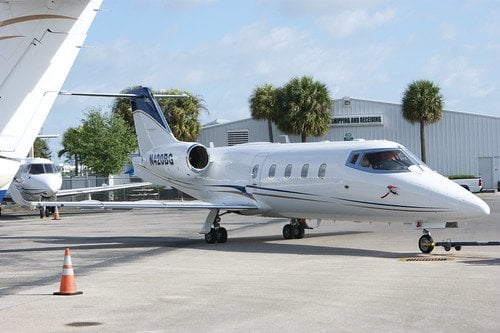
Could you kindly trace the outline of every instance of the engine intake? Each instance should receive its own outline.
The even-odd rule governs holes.
[[[208,166],[209,162],[209,155],[207,150],[205,146],[199,145],[194,145],[189,148],[188,153],[188,163],[194,171],[196,171],[200,172],[206,168]]]

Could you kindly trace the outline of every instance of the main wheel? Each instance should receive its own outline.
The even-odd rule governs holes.
[[[294,238],[295,235],[293,226],[291,224],[287,224],[283,227],[283,231],[282,233],[284,238],[286,239],[290,239]]]
[[[418,244],[420,249],[422,253],[427,253],[425,254],[431,253],[434,248],[434,244],[433,239],[430,235],[422,235],[419,240]]]
[[[305,229],[300,225],[296,225],[298,226],[294,226],[294,238],[298,239],[302,239],[303,238],[305,234]]]
[[[221,227],[217,229],[216,230],[216,241],[219,243],[223,243],[227,242],[228,236],[227,231],[225,228]]]
[[[211,228],[210,232],[206,233],[205,236],[205,241],[209,244],[213,244],[215,243],[217,239],[216,236],[216,232],[214,228]]]

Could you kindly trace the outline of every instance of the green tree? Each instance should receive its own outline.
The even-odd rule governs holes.
[[[33,145],[34,153],[33,157],[37,157],[49,159],[51,158],[51,152],[49,148],[46,140],[38,138],[36,138]]]
[[[274,142],[273,137],[272,122],[275,122],[276,120],[277,97],[278,91],[273,85],[269,84],[264,84],[264,85],[256,87],[253,92],[249,99],[250,106],[252,118],[259,120],[263,119],[267,120],[268,124],[269,142]]]
[[[121,97],[120,98],[116,98],[112,107],[112,110],[113,114],[118,114],[129,124],[131,128],[134,128],[133,116],[131,107],[130,98]],[[133,86],[122,90],[121,93],[127,93],[132,90],[135,89],[140,88],[140,86]]]
[[[193,95],[189,92],[175,89],[157,92],[158,94],[175,95],[185,94],[187,98],[159,98],[158,102],[165,116],[174,135],[178,140],[185,141],[195,141],[201,130],[201,126],[198,120],[201,111],[206,109],[201,98]]]
[[[75,166],[75,170],[74,172],[75,176],[79,174],[80,157],[82,152],[82,147],[85,145],[82,141],[83,137],[81,132],[82,130],[81,126],[76,128],[69,128],[64,132],[62,142],[63,149],[58,152],[58,157],[66,156],[66,161],[73,161]]]
[[[278,91],[277,124],[279,129],[286,133],[301,134],[301,142],[306,142],[307,135],[320,136],[327,133],[332,122],[331,113],[332,101],[326,85],[307,76],[293,78],[282,88]]]
[[[431,81],[427,80],[418,80],[409,84],[402,97],[402,114],[405,119],[412,123],[418,123],[420,127],[420,134],[421,156],[423,162],[426,162],[425,125],[437,122],[441,119],[444,101],[443,97],[440,92],[440,88]]]
[[[201,111],[206,109],[201,98],[188,92],[174,89],[163,91],[155,91],[154,94],[160,94],[173,95],[184,94],[188,97],[179,99],[165,98],[158,98],[157,100],[168,123],[175,137],[182,141],[195,141],[201,130],[201,126],[198,120]],[[114,114],[120,114],[127,123],[133,128],[133,118],[129,98],[117,98],[112,109]],[[126,93],[131,90],[138,87],[132,87],[123,90],[122,93]]]
[[[129,160],[129,154],[137,148],[136,135],[130,135],[130,127],[121,116],[112,114],[103,114],[97,109],[92,109],[86,113],[86,118],[82,120],[82,125],[76,129],[70,129],[64,134],[65,139],[67,132],[71,130],[69,137],[71,138],[69,146],[64,145],[65,141],[63,139],[64,154],[71,156],[77,156],[81,164],[84,164],[98,174],[107,176],[107,175],[120,172],[124,165]]]

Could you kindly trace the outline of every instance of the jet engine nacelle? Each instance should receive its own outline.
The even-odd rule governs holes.
[[[153,168],[159,168],[161,169],[172,178],[183,179],[190,179],[195,178],[204,172],[209,167],[209,154],[207,148],[200,144],[194,143],[180,142],[155,148],[155,149],[149,152],[144,161],[146,163]]]

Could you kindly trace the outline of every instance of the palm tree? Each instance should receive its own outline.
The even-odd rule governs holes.
[[[51,158],[51,152],[47,142],[45,139],[37,138],[36,138],[33,145],[32,149],[34,150],[33,154],[35,157],[39,157],[49,159]]]
[[[58,153],[58,157],[61,158],[64,154],[67,158],[67,160],[73,160],[75,164],[75,169],[74,173],[76,177],[79,173],[79,167],[80,161],[81,147],[83,146],[83,142],[81,140],[82,127],[80,126],[75,128],[72,127],[67,129],[63,135],[62,146],[64,147]]]
[[[201,130],[201,126],[198,120],[201,111],[207,111],[207,110],[203,103],[203,99],[188,92],[176,89],[173,89],[165,91],[158,91],[157,94],[176,95],[186,94],[187,98],[161,98],[157,100],[165,116],[174,135],[178,140],[185,141],[195,141]]]
[[[307,135],[320,136],[327,133],[332,121],[330,111],[333,104],[326,85],[318,81],[314,81],[312,77],[305,76],[303,77],[296,77],[292,79],[279,91],[277,96],[278,104],[277,124],[279,129],[286,133],[301,134],[301,142],[306,142]]]
[[[158,102],[169,125],[175,137],[182,141],[194,141],[201,130],[201,126],[198,120],[201,111],[207,109],[203,104],[203,99],[188,92],[174,89],[166,91],[155,91],[154,94],[187,94],[187,98],[178,99],[160,98]],[[121,115],[126,122],[134,129],[132,112],[129,98],[117,98],[112,109],[112,113]],[[138,87],[132,87],[122,90],[122,93],[126,93]]]
[[[444,101],[440,92],[440,88],[431,81],[427,80],[418,80],[409,84],[408,88],[404,91],[402,101],[402,114],[405,119],[412,123],[419,123],[420,127],[421,158],[423,162],[426,162],[425,135],[425,125],[439,121],[441,118]]]
[[[264,84],[264,85],[256,87],[253,92],[249,99],[250,106],[252,118],[259,120],[260,119],[264,119],[268,121],[269,142],[274,142],[273,137],[272,122],[275,121],[276,107],[276,101],[277,89],[273,85],[269,84]]]
[[[130,100],[129,98],[121,97],[120,98],[116,98],[114,103],[112,107],[112,113],[114,114],[118,114],[134,129],[134,125],[132,112]],[[121,93],[127,93],[132,90],[139,88],[141,87],[139,86],[131,86],[133,87],[129,87],[122,90]]]

